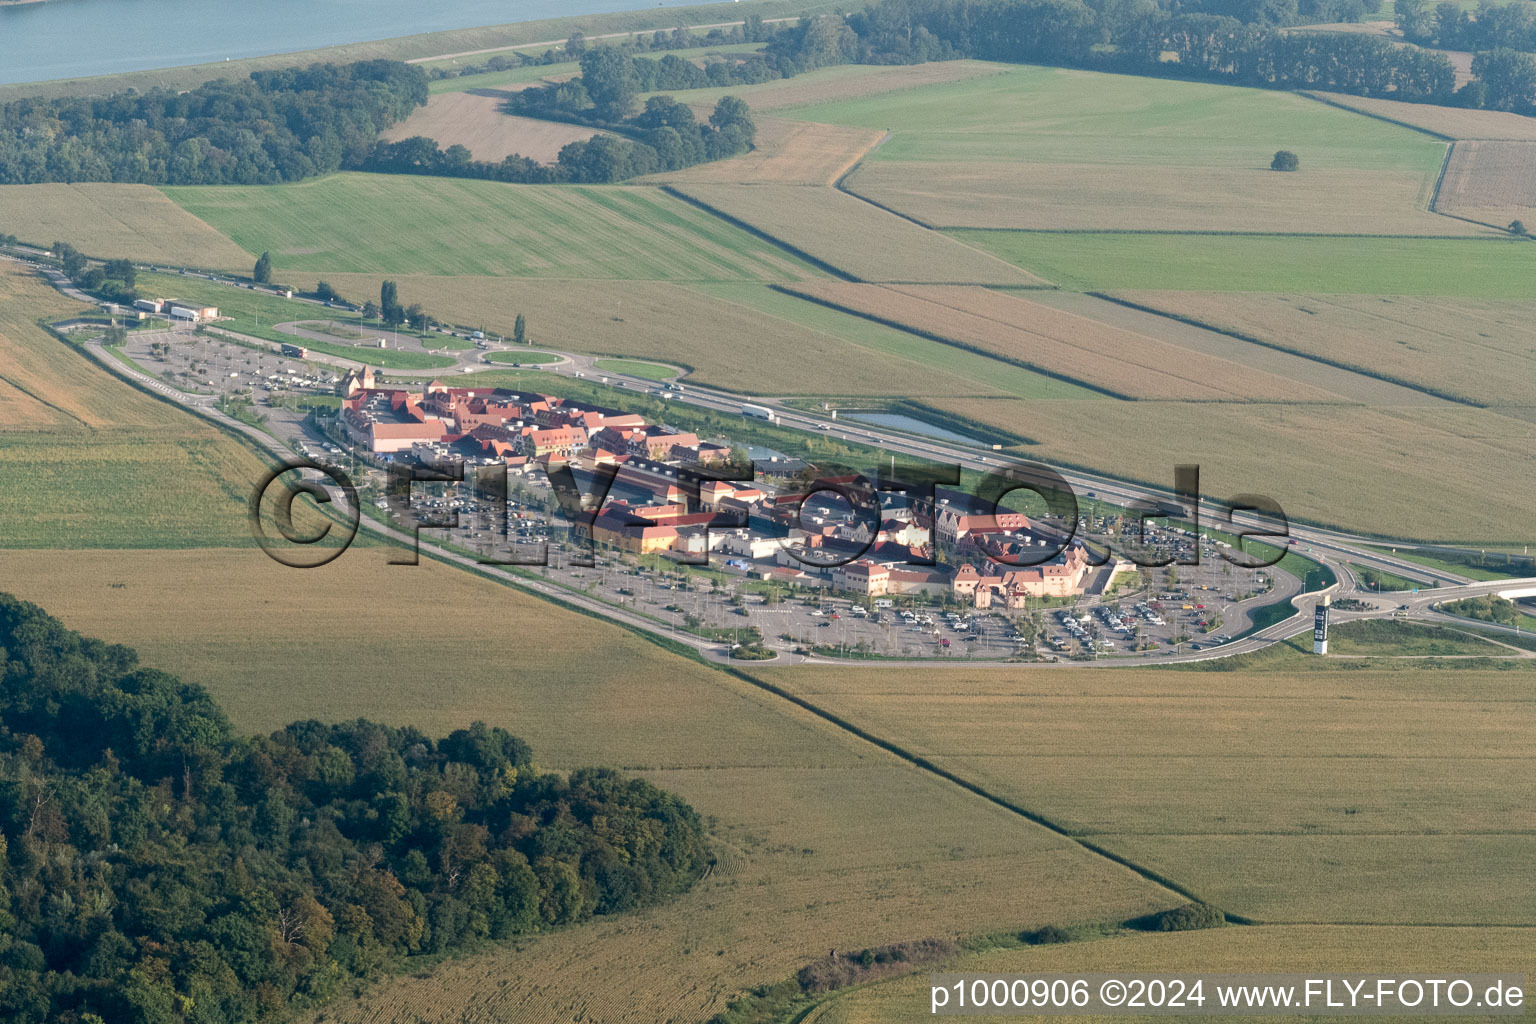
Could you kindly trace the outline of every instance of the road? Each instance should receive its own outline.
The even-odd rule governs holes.
[[[1332,568],[1339,581],[1325,590],[1291,597],[1294,615],[1220,647],[1182,654],[1155,656],[1156,664],[1199,662],[1255,651],[1310,630],[1315,607],[1325,596],[1358,600],[1369,606],[1367,611],[1332,612],[1333,621],[1394,616],[1468,625],[1468,621],[1436,610],[1435,605],[1467,597],[1536,589],[1536,578],[1479,583],[1448,572],[1430,572],[1422,566],[1366,547],[1375,542],[1330,529],[1293,524],[1290,533],[1307,554]],[[834,421],[788,408],[780,397],[742,395],[688,384],[683,391],[668,391],[675,401],[739,416],[743,401],[774,407],[782,425],[870,445],[893,453],[960,465],[983,473],[1006,465],[1003,457],[956,443],[913,436],[873,426],[836,423],[833,430],[819,428]],[[249,438],[283,462],[293,459],[292,451],[272,435],[219,412],[210,397],[188,394],[134,369],[104,351],[98,338],[86,342],[85,350],[110,371]],[[476,563],[473,559],[422,540],[421,551],[536,594],[572,604],[609,619],[650,632],[666,632],[666,627],[651,619],[548,583]],[[1173,493],[1074,470],[1059,470],[1072,488],[1120,505],[1149,498],[1173,501]],[[655,389],[658,382],[597,369],[593,355],[556,351],[563,361],[544,372],[573,377],[606,379],[607,383],[644,392]],[[1428,593],[1383,595],[1361,589],[1346,562],[1385,570],[1431,587],[1441,579],[1450,582]],[[680,632],[668,634],[714,661],[729,660],[717,643]],[[94,305],[97,301],[70,284],[58,270],[43,265],[37,268],[63,294]],[[480,350],[458,352],[455,370],[472,373],[507,367],[480,362]],[[400,542],[411,543],[410,535],[361,515],[362,527]],[[1060,665],[1145,665],[1154,658],[1126,658],[1089,662],[1055,662]],[[351,369],[362,362],[311,352],[310,360]],[[818,662],[841,665],[845,662],[781,654],[778,663]],[[277,348],[278,343],[233,332],[225,332],[257,344]],[[1479,621],[1478,628],[1514,633],[1520,630]],[[338,488],[331,493],[338,511],[349,511]],[[294,298],[324,308],[325,303]],[[927,660],[912,664],[946,664]]]

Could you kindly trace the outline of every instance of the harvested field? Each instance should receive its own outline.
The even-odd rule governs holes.
[[[81,355],[37,326],[36,320],[57,320],[91,310],[85,305],[61,295],[37,275],[17,263],[0,262],[0,427],[7,442],[20,432],[47,431],[72,428],[87,431],[107,425],[113,412],[142,420],[156,403],[129,389],[123,388],[105,374],[84,372],[91,369]],[[129,408],[112,408],[112,399],[120,399]]]
[[[993,76],[930,86],[901,95],[842,98],[785,112],[791,117],[892,132],[892,137],[848,178],[847,189],[935,226],[1042,229],[1437,234],[1476,234],[1479,228],[1432,214],[1427,209],[1443,160],[1446,145],[1421,133],[1283,92],[1063,69],[1009,66]],[[1268,168],[1279,145],[1300,153],[1302,172],[1279,175]]]
[[[1122,295],[1136,303],[1258,339],[1269,344],[1479,405],[1529,405],[1536,401],[1536,302],[1489,301],[1391,296],[1220,294],[1186,292],[1129,292]]]
[[[671,655],[618,629],[428,561],[415,568],[387,567],[381,551],[351,552],[323,569],[295,573],[254,552],[200,551],[163,556],[105,552],[55,552],[4,556],[8,587],[52,610],[70,626],[138,646],[145,662],[207,685],[242,729],[261,730],[311,714],[331,721],[359,715],[440,733],[478,718],[507,727],[530,742],[541,765],[554,768],[594,763],[622,766],[680,794],[714,822],[717,868],[694,892],[663,906],[517,942],[386,982],[357,1002],[339,1001],[324,1010],[326,1021],[457,1021],[466,1016],[529,1022],[703,1020],[741,988],[777,980],[828,948],[1067,920],[1118,919],[1172,905],[1178,898],[1122,868],[860,741],[729,675]],[[357,593],[398,596],[376,601],[364,624],[351,607]],[[509,627],[488,644],[482,627],[488,608]],[[199,630],[179,628],[196,607]]]
[[[1536,423],[1445,402],[1440,408],[1305,407],[1290,404],[1154,402],[1037,403],[975,399],[932,402],[942,411],[1028,437],[1037,443],[1014,450],[1023,457],[1098,470],[1167,488],[1176,463],[1199,463],[1204,493],[1220,496],[1259,492],[1274,497],[1291,517],[1365,533],[1407,539],[1479,542],[1529,541],[1529,509],[1536,505],[1536,480],[1520,471],[1536,441]]]
[[[1007,393],[982,377],[951,370],[930,355],[931,344],[904,350],[864,335],[864,321],[839,313],[809,324],[787,317],[777,308],[764,311],[742,296],[772,295],[762,285],[708,285],[707,292],[662,282],[541,282],[503,278],[398,276],[400,292],[443,318],[482,325],[493,333],[510,334],[517,314],[523,313],[532,342],[560,350],[653,360],[692,368],[688,381],[756,394],[845,394],[856,395],[931,394],[966,395]],[[380,276],[341,274],[327,278],[344,295],[377,294]]]
[[[166,190],[176,202],[209,220],[255,251],[270,251],[277,273],[493,274],[537,278],[705,280],[792,279],[815,273],[807,266],[771,244],[653,188],[516,185],[466,179],[344,173],[290,185],[185,187]]]
[[[876,372],[879,365],[892,359],[920,363],[940,381],[954,375],[973,381],[977,392],[1000,392],[1023,398],[1046,399],[1070,398],[1090,399],[1099,397],[1098,392],[978,353],[966,351],[765,286],[748,284],[713,284],[692,286],[722,300],[744,304],[773,316],[848,340],[868,350],[868,363],[858,364],[857,377]],[[806,384],[822,378],[823,370],[818,367],[800,377]],[[926,383],[910,391],[891,394],[917,395],[931,393]],[[1044,291],[1037,294],[1058,295],[1053,291]]]
[[[923,227],[834,189],[768,185],[687,185],[671,187],[674,191],[785,244],[859,280],[1030,285],[1045,283],[1039,278],[987,253]]]
[[[1187,673],[1128,669],[1056,673],[1034,669],[970,669],[957,665],[934,673],[846,667],[758,671],[766,679],[986,789],[1181,883],[1225,910],[1269,922],[1536,924],[1536,869],[1522,853],[1536,829],[1536,811],[1519,795],[1536,759],[1528,739],[1536,718],[1530,670],[1244,672]]]
[[[683,102],[712,105],[722,96],[735,95],[745,100],[754,112],[773,112],[836,100],[900,93],[929,86],[997,75],[1004,66],[979,61],[963,60],[899,66],[841,65],[824,68],[799,76],[753,85],[678,91],[668,94]]]
[[[170,201],[162,192],[150,186],[134,184],[84,183],[79,184],[0,185],[0,230],[45,247],[57,241],[69,243],[90,256],[219,269],[238,269],[248,272],[256,257],[209,225]]]
[[[206,423],[124,383],[32,322],[37,317],[62,317],[80,308],[16,264],[0,264],[0,548],[40,548],[87,545],[102,547],[168,547],[250,543],[245,502],[268,465],[241,444]],[[0,582],[9,578],[0,567]]]
[[[1384,927],[1307,925],[1230,928],[1182,933],[1124,933],[1102,940],[991,951],[961,957],[942,969],[972,973],[1042,975],[1090,972],[1170,975],[1198,963],[1202,970],[1225,973],[1248,973],[1261,964],[1266,971],[1308,973],[1319,963],[1329,963],[1329,969],[1370,975],[1383,972],[1400,976],[1435,976],[1444,964],[1487,964],[1489,969],[1530,975],[1536,971],[1527,929],[1491,927],[1481,928]],[[806,1024],[915,1024],[931,1020],[927,972],[856,989],[839,995],[805,1018]],[[1019,1017],[976,1016],[978,1024],[1017,1022]],[[1157,1020],[1179,1024],[1200,1020],[1196,1016],[1160,1015]],[[1082,1016],[1074,1019],[1087,1024],[1122,1021],[1127,1018]],[[1260,1021],[1261,1017],[1230,1016],[1231,1021]]]
[[[1145,334],[1201,353],[1241,363],[1246,366],[1310,385],[1362,404],[1380,406],[1439,405],[1445,399],[1403,385],[1262,344],[1248,342],[1208,328],[1090,294],[1061,290],[1031,292],[1030,300],[1082,315],[1106,324]]]
[[[795,292],[1008,361],[1068,379],[1126,398],[1208,401],[1254,399],[1306,402],[1338,402],[1338,395],[1185,348],[1009,294],[976,287],[916,286],[885,287],[834,282],[794,285]]]
[[[1436,210],[1502,228],[1517,220],[1532,220],[1536,213],[1536,142],[1474,140],[1454,143],[1435,205]]]
[[[1407,125],[1451,139],[1476,139],[1536,141],[1536,118],[1500,111],[1476,110],[1321,92],[1313,94],[1331,103]]]
[[[757,128],[755,148],[750,152],[731,159],[706,163],[681,170],[653,176],[642,180],[677,184],[700,183],[831,185],[880,141],[884,133],[879,131],[789,120],[781,117],[755,117]]]
[[[379,136],[386,141],[396,141],[416,136],[431,138],[444,150],[454,145],[464,145],[477,161],[498,162],[514,154],[546,164],[554,164],[563,145],[585,140],[602,133],[590,128],[518,116],[502,112],[508,93],[484,88],[472,91],[440,93],[431,97],[428,103]]]

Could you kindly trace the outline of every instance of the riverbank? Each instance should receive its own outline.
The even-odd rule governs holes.
[[[184,90],[217,78],[246,77],[253,71],[283,68],[318,62],[347,62],[382,58],[422,62],[464,53],[549,44],[578,32],[590,37],[671,29],[678,26],[735,25],[752,13],[767,19],[788,17],[842,6],[841,0],[745,0],[741,2],[705,4],[553,18],[433,32],[278,53],[263,56],[103,75],[0,85],[0,103],[28,96],[52,97],[105,95],[131,88],[143,91],[159,87]]]

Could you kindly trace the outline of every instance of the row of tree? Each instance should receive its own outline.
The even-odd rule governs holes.
[[[1428,0],[1402,0],[1394,6],[1395,23],[1405,38],[1415,43],[1457,50],[1486,51],[1505,49],[1527,52],[1536,51],[1536,4],[1525,2],[1494,3],[1489,0],[1483,0],[1474,13],[1453,2],[1432,3]]]
[[[684,25],[670,30],[658,30],[653,33],[637,33],[624,39],[604,44],[611,45],[635,52],[649,52],[732,45],[767,41],[779,29],[777,25],[766,23],[760,14],[748,14],[740,25],[711,27],[700,36]],[[578,31],[572,34],[562,48],[545,50],[542,54],[534,55],[519,51],[508,54],[493,54],[483,63],[456,63],[450,67],[433,67],[426,70],[430,80],[437,80],[469,76],[529,66],[545,66],[566,61],[579,60],[590,46],[584,34]]]
[[[780,70],[849,62],[908,63],[964,57],[1052,64],[1275,88],[1325,90],[1419,102],[1454,103],[1527,113],[1536,112],[1536,60],[1507,49],[1480,54],[1472,69],[1476,80],[1457,92],[1454,71],[1446,56],[1364,34],[1295,32],[1274,27],[1291,15],[1261,5],[1188,3],[1166,0],[1160,3],[1091,4],[1076,0],[883,0],[864,10],[844,17],[829,15],[804,19],[792,30],[778,33],[767,47]],[[1243,16],[1206,12],[1226,9]]]
[[[395,61],[375,60],[344,65],[318,64],[303,68],[254,72],[247,80],[214,80],[185,93],[158,88],[147,93],[127,92],[104,98],[27,98],[0,105],[0,184],[57,181],[118,181],[157,184],[262,184],[297,180],[358,164],[367,157],[378,134],[427,101],[427,81],[420,68]]]
[[[112,259],[96,266],[91,265],[86,256],[68,243],[55,241],[51,250],[64,274],[78,287],[109,301],[124,303],[131,303],[136,297],[136,268],[129,259]]]
[[[243,738],[202,688],[140,665],[132,649],[78,636],[34,606],[0,594],[0,1019],[21,1024],[65,1021],[80,1024],[213,1024],[278,1020],[296,1006],[319,1003],[353,979],[373,976],[398,957],[447,952],[657,902],[689,888],[710,861],[702,823],[690,807],[646,782],[591,768],[560,776],[537,769],[525,742],[479,723],[441,739],[361,720],[340,725],[300,721],[266,737]]]

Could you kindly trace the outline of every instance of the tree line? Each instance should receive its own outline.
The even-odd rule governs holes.
[[[967,57],[1002,61],[1041,63],[1281,89],[1316,89],[1418,102],[1449,103],[1536,114],[1536,59],[1504,48],[1479,54],[1473,65],[1474,81],[1458,91],[1453,68],[1446,56],[1364,34],[1296,32],[1279,26],[1324,9],[1283,3],[1218,0],[1161,0],[1155,3],[1090,4],[1077,0],[882,0],[859,12],[802,19],[798,25],[775,34],[766,49],[777,56],[778,68],[808,68],[838,63],[911,63]]]
[[[317,64],[308,67],[254,72],[246,80],[213,80],[184,93],[159,88],[143,94],[131,91],[103,98],[25,98],[0,105],[0,183],[112,181],[158,184],[267,184],[297,180],[360,164],[370,153],[377,135],[427,101],[426,76],[419,68],[396,61],[372,60],[343,65]]]
[[[613,40],[604,44],[636,52],[665,51],[767,41],[778,28],[766,23],[760,14],[748,14],[742,23],[732,26],[715,26],[698,36],[687,26],[678,26],[671,30],[658,30],[652,33],[638,32],[626,38]],[[578,60],[590,45],[581,31],[572,34],[561,49],[552,48],[536,55],[518,51],[507,54],[493,54],[483,63],[456,63],[451,67],[431,67],[426,70],[430,81],[470,76],[530,66],[547,66],[567,61]]]
[[[1394,6],[1394,22],[1407,40],[1422,45],[1433,45],[1448,49],[1475,51],[1506,49],[1527,52],[1536,51],[1536,4],[1525,2],[1494,3],[1484,0],[1473,13],[1452,2],[1432,3],[1428,0],[1403,0]]]
[[[30,604],[0,594],[0,1018],[18,1024],[175,1024],[274,1021],[379,973],[400,957],[448,952],[659,902],[690,887],[706,870],[710,855],[698,814],[675,796],[607,769],[581,769],[562,776],[539,770],[525,742],[480,722],[436,740],[416,730],[359,720],[338,725],[299,721],[265,737],[241,737],[203,688],[139,664],[134,650],[81,636]]]

